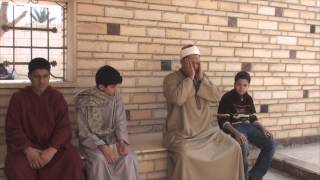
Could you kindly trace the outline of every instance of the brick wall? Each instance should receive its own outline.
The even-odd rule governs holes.
[[[124,76],[124,82],[120,88],[126,107],[129,118],[129,129],[131,133],[136,133],[160,131],[166,117],[165,100],[162,94],[162,80],[170,72],[179,68],[179,51],[182,45],[193,44],[199,46],[202,54],[201,59],[207,74],[213,82],[224,91],[230,90],[233,85],[233,75],[242,69],[250,71],[253,77],[250,93],[254,98],[261,122],[274,132],[277,138],[283,138],[316,135],[320,135],[320,63],[319,58],[320,34],[320,0],[272,0],[268,1],[248,0],[231,0],[227,1],[199,0],[133,0],[129,1],[115,0],[77,0],[74,4],[76,11],[72,17],[76,22],[76,27],[72,32],[75,38],[75,54],[71,71],[75,74],[72,87],[62,87],[73,110],[72,95],[81,88],[88,87],[94,84],[94,75],[98,67],[108,64],[118,68]],[[1,125],[3,124],[7,101],[13,89],[0,89]]]

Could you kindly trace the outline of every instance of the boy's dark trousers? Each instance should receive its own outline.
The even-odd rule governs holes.
[[[251,170],[249,174],[248,171],[248,161],[249,147],[248,143],[243,144],[241,145],[243,158],[244,168],[246,179],[247,180],[262,180],[263,177],[266,173],[271,164],[272,158],[275,152],[276,146],[275,141],[265,136],[261,129],[260,129],[253,124],[251,123],[246,123],[244,122],[242,123],[233,124],[233,127],[243,134],[247,137],[248,142],[254,145],[260,149],[261,151],[257,159],[255,164]]]

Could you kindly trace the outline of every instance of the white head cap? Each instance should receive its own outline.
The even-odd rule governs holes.
[[[180,56],[181,58],[182,59],[187,56],[195,54],[200,55],[200,51],[198,47],[193,45],[189,47],[181,50]]]

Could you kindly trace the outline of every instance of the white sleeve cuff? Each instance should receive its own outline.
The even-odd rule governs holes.
[[[224,122],[222,126],[224,129],[226,125],[229,124],[231,125],[231,123],[227,121],[225,123]]]

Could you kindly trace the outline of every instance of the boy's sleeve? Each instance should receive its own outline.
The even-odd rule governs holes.
[[[251,107],[250,111],[250,115],[251,113],[249,120],[251,123],[252,123],[258,120],[257,116],[255,115],[256,113],[256,111],[254,103],[252,98],[251,95],[249,101],[250,99],[250,109]]]
[[[123,102],[119,94],[117,95],[116,106],[116,115],[115,120],[116,118],[115,124],[117,140],[119,141],[123,141],[127,144],[129,144],[128,132],[127,127],[127,119],[125,110]]]
[[[50,146],[56,148],[54,149],[59,149],[62,147],[66,147],[66,144],[70,142],[72,134],[71,126],[69,118],[68,110],[68,106],[62,94],[58,94],[56,98],[58,99],[56,104],[54,105],[57,107],[55,121],[55,128],[52,135]]]
[[[28,146],[32,146],[32,144],[23,131],[22,122],[21,123],[22,115],[22,107],[19,102],[20,102],[20,99],[15,93],[11,98],[8,109],[6,117],[5,128],[6,137],[6,141],[8,148],[9,152],[17,152],[22,150],[28,147]]]
[[[78,134],[82,145],[86,147],[94,149],[98,148],[99,145],[103,145],[106,144],[103,140],[98,137],[93,133],[91,131],[88,124],[87,118],[87,114],[86,107],[77,106],[76,109],[77,120],[78,128]]]
[[[224,127],[227,123],[231,123],[230,120],[231,120],[231,116],[230,113],[231,113],[229,104],[228,103],[226,96],[224,95],[221,99],[220,103],[219,101],[218,114],[218,123],[220,128],[223,129],[224,129]]]

